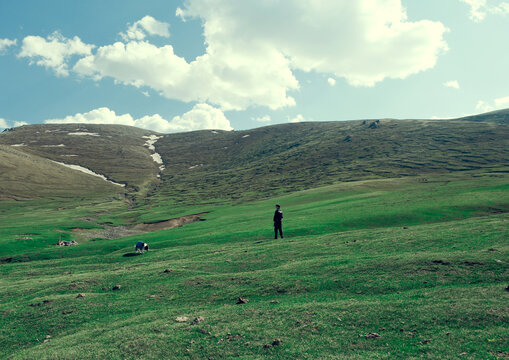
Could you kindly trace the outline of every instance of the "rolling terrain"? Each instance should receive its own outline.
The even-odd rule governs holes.
[[[507,309],[509,297],[509,128],[504,111],[455,120],[377,120],[288,124],[236,132],[208,131],[164,135],[130,127],[95,125],[28,125],[0,134],[0,358],[15,359],[482,359],[501,359],[509,356],[509,316]],[[273,240],[272,216],[276,202],[283,206],[285,239]],[[150,244],[150,251],[139,256],[134,251],[134,244],[140,240]],[[74,170],[54,161],[89,169],[96,176]],[[77,240],[78,246],[56,247],[58,240]]]

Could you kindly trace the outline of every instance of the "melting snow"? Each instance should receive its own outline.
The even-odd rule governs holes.
[[[89,169],[82,167],[78,165],[67,164],[59,162],[53,161],[54,162],[63,166],[70,168],[74,170],[77,170],[87,174],[102,178],[104,180],[118,186],[125,187],[125,184],[121,184],[113,182],[114,181],[109,180],[103,175],[98,174]]]
[[[151,136],[144,136],[141,138],[147,139],[144,145],[145,146],[151,151],[154,153],[151,156],[154,162],[159,165],[159,172],[165,171],[165,166],[163,165],[163,161],[159,153],[155,152],[155,148],[154,144],[163,136],[149,135]],[[156,176],[160,179],[160,173]]]
[[[71,132],[73,133],[68,133],[68,135],[83,136],[83,135],[96,136],[100,136],[100,135],[96,133],[84,132]]]
[[[58,145],[41,145],[41,147],[46,147],[50,148],[57,147],[65,147],[65,145],[64,144],[60,144]]]
[[[218,133],[217,131],[211,131],[211,133],[215,134],[219,134]]]
[[[243,138],[246,138],[250,136],[249,133],[248,135],[244,135]]]
[[[63,157],[77,157],[80,155],[76,155],[73,154],[69,155],[60,155]]]
[[[198,165],[194,165],[190,167],[189,168],[189,169],[193,169],[197,167],[201,167],[204,165],[202,164],[196,164]]]
[[[16,147],[27,146],[23,143],[19,143],[21,144],[14,144],[10,146]]]

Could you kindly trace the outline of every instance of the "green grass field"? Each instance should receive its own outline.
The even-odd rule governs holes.
[[[230,359],[497,359],[509,356],[509,292],[505,289],[509,284],[509,177],[508,173],[463,173],[341,183],[252,202],[204,203],[186,207],[157,195],[129,210],[123,201],[50,200],[0,203],[0,358],[13,359]],[[73,228],[98,228],[102,222],[120,225],[161,220],[206,211],[205,220],[182,227],[112,240],[79,240],[79,246],[62,248],[54,246],[60,236],[66,240],[76,237]],[[273,240],[272,217],[275,202],[283,206],[285,239]],[[150,243],[151,251],[139,256],[130,256],[138,239]],[[249,299],[246,304],[236,304],[238,297]]]

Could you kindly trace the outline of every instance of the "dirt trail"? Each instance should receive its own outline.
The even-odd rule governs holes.
[[[188,215],[167,220],[151,223],[143,223],[132,226],[117,226],[105,225],[103,229],[88,230],[77,228],[72,230],[77,237],[88,240],[95,239],[115,239],[128,236],[141,234],[159,230],[170,229],[205,220],[200,217],[208,212],[203,212],[201,213]]]

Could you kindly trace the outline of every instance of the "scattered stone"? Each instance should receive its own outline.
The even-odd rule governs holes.
[[[227,340],[229,341],[241,339],[243,336],[239,334],[235,334],[233,335],[229,333],[227,335]]]
[[[498,249],[493,248],[491,248],[489,249],[487,250],[493,252],[495,251],[498,251]]]
[[[498,259],[495,259],[495,262],[499,263],[503,263],[504,262]]]
[[[505,289],[505,290],[509,292],[509,287],[508,285]]]
[[[463,352],[458,355],[460,356],[466,356],[467,354],[467,352]]]
[[[249,300],[246,298],[239,297],[236,304],[247,304]]]
[[[180,317],[176,317],[175,320],[176,322],[183,323],[188,321],[189,319],[188,317],[184,316],[178,316]]]
[[[198,324],[205,320],[203,317],[199,316],[195,318],[192,323],[194,324]]]
[[[78,298],[84,298],[86,295],[84,293],[80,293],[75,297]]]
[[[270,344],[265,344],[264,347],[266,349],[270,348],[273,346]]]
[[[406,226],[404,226],[403,229],[405,229],[405,230],[409,228]]]
[[[277,338],[272,342],[272,346],[279,346],[282,342],[282,340],[278,338]]]
[[[424,339],[426,340],[422,340],[421,343],[423,344],[427,344],[431,342],[433,340],[429,339]]]
[[[352,140],[351,136],[349,135],[345,137],[343,141],[346,142],[351,142]]]
[[[64,310],[60,312],[62,313],[60,314],[66,315],[70,314],[74,311],[70,310]]]
[[[102,288],[103,291],[107,291],[108,289],[105,287]]]
[[[378,120],[374,121],[368,126],[368,128],[373,129],[379,128],[381,125],[380,126],[380,121]]]
[[[369,333],[363,336],[366,338],[379,338],[382,336],[377,333]]]
[[[230,263],[233,261],[229,259],[228,259],[226,260],[225,261],[225,262]]]
[[[74,240],[69,241],[65,241],[59,240],[57,244],[57,246],[61,246],[59,247],[66,246],[75,246],[79,244]]]
[[[452,333],[448,332],[447,331],[446,336],[448,336]]]
[[[169,269],[166,269],[162,272],[165,273],[170,273],[174,270],[167,268]]]
[[[244,344],[245,346],[249,346],[250,344],[250,342],[245,342]]]
[[[120,290],[121,289],[121,285],[116,285],[111,289],[115,291],[117,290]]]
[[[281,303],[277,300],[271,300],[270,303],[273,304],[278,304]]]

